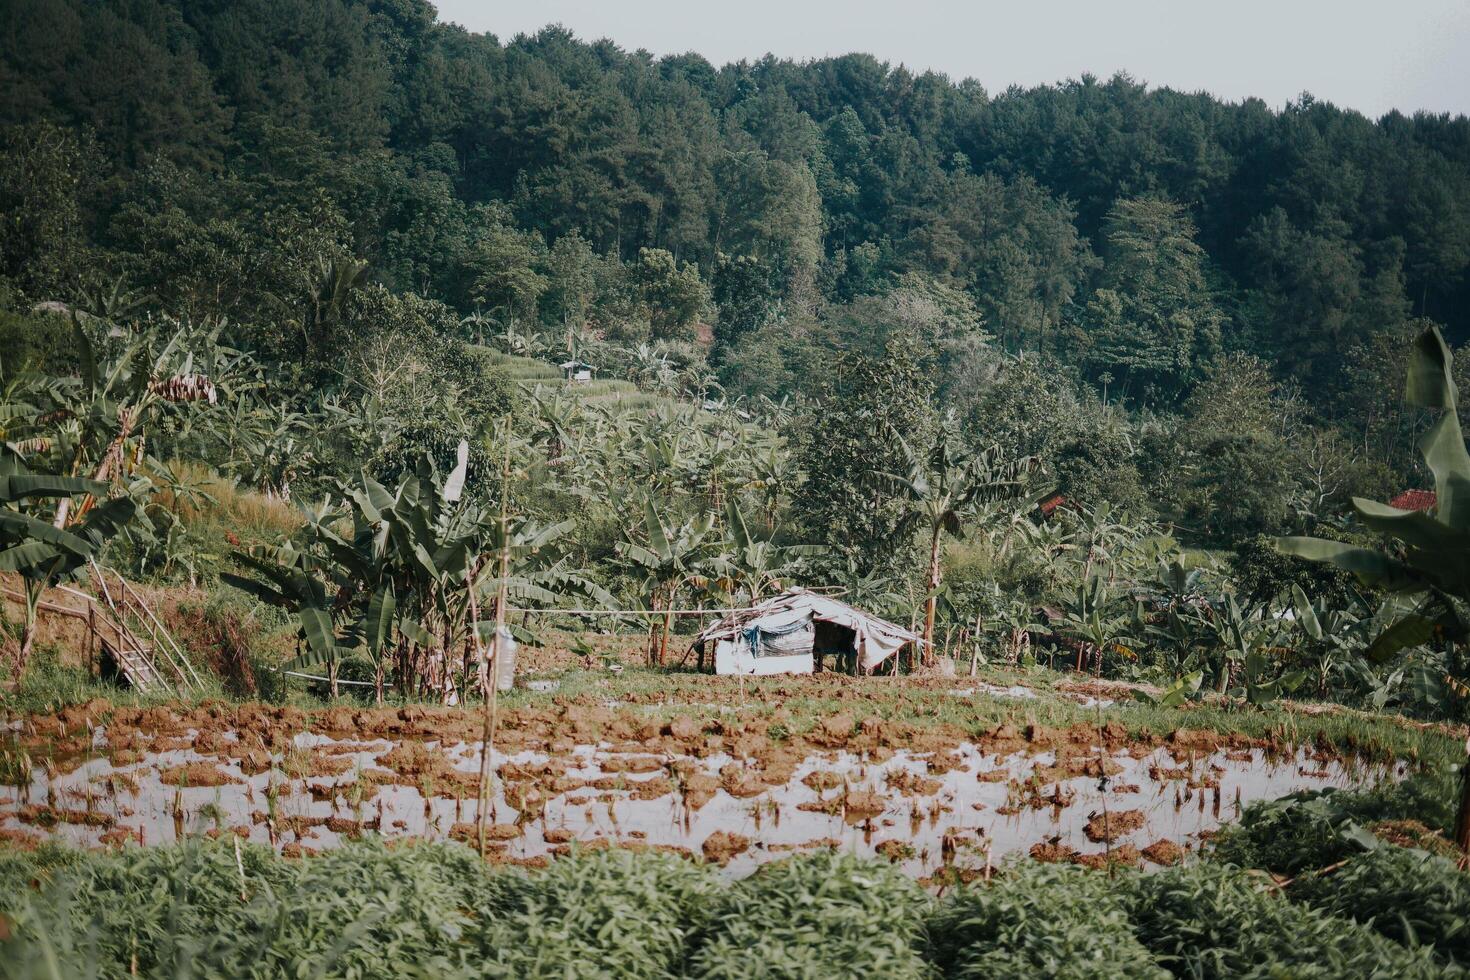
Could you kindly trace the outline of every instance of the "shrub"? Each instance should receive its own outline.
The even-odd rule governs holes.
[[[1214,843],[1214,856],[1219,862],[1266,870],[1286,877],[1338,862],[1373,844],[1362,826],[1376,821],[1413,818],[1439,830],[1447,827],[1451,819],[1451,795],[1446,780],[1428,773],[1364,793],[1329,789],[1292,794],[1273,801],[1262,801],[1247,806],[1239,822],[1224,829]]]
[[[1135,936],[1116,881],[1101,873],[1072,866],[1029,863],[1016,864],[992,884],[967,887],[939,906],[929,925],[931,959],[949,977],[1026,978],[1044,976],[1078,980],[1124,976],[1144,978],[1169,976]]]
[[[434,975],[464,967],[469,949],[450,941],[474,923],[468,910],[507,904],[520,879],[488,875],[469,849],[438,844],[387,850],[377,843],[352,845],[308,861],[283,860],[264,847],[242,846],[238,852],[228,843],[194,842],[178,847],[134,848],[57,867],[50,885],[33,896],[4,896],[15,922],[15,939],[5,947],[5,970],[24,977],[51,955],[59,960],[62,976],[114,975],[187,976],[377,975],[385,963],[414,963]]]
[[[927,976],[929,971],[921,956],[923,920],[930,901],[919,887],[891,865],[831,852],[819,852],[765,865],[752,876],[731,886],[713,907],[707,928],[694,939],[688,973],[707,978],[850,976],[897,978]]]
[[[1268,893],[1265,878],[1226,866],[1198,865],[1134,877],[1130,910],[1138,938],[1176,975],[1196,978],[1253,977],[1333,978],[1348,977],[1400,978],[1441,976],[1442,971],[1426,949],[1409,950],[1352,921],[1335,917]]]
[[[1290,886],[1290,897],[1330,914],[1352,919],[1408,946],[1431,945],[1438,956],[1446,962],[1470,965],[1470,876],[1458,870],[1449,859],[1385,844],[1348,861],[1345,866],[1329,872],[1304,875]]]
[[[549,869],[532,877],[498,915],[488,916],[473,941],[480,947],[475,967],[488,977],[592,977],[613,974],[623,977],[663,977],[674,971],[719,884],[707,869],[671,855],[612,849],[584,853],[554,862]]]

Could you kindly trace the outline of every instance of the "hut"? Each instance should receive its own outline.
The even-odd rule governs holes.
[[[714,673],[759,675],[812,672],[824,666],[824,657],[832,656],[837,667],[851,673],[870,673],[907,644],[922,644],[922,638],[913,632],[869,614],[837,599],[799,588],[793,588],[749,608],[735,611],[701,631],[694,644],[701,670],[705,668],[706,655],[710,653]]]
[[[578,359],[573,359],[558,365],[563,372],[565,380],[569,382],[588,382],[592,380],[596,369],[593,365]]]

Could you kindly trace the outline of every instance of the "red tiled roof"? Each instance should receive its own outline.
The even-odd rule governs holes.
[[[1038,506],[1043,517],[1049,517],[1060,507],[1068,503],[1066,498],[1063,494],[1058,493],[1042,501]]]
[[[1435,492],[1426,490],[1408,490],[1396,496],[1389,501],[1389,505],[1400,510],[1411,511],[1424,511],[1432,508],[1436,505],[1437,499]]]

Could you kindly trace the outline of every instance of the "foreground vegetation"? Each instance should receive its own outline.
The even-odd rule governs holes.
[[[1352,820],[1448,816],[1412,787],[1368,795],[1330,793],[1258,807],[1202,861],[1151,873],[1095,871],[1029,862],[1005,866],[993,877],[926,893],[887,864],[828,852],[789,858],[734,883],[680,857],[618,850],[583,852],[531,872],[489,869],[467,847],[418,843],[389,849],[369,841],[308,859],[284,859],[264,848],[200,839],[183,845],[100,854],[50,848],[0,856],[0,908],[6,928],[0,972],[13,977],[174,976],[372,976],[389,963],[400,976],[702,976],[1101,977],[1459,977],[1470,962],[1470,878],[1443,856],[1386,843]]]

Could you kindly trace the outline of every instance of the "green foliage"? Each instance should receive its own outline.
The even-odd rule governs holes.
[[[931,389],[904,338],[895,336],[882,360],[858,354],[844,354],[830,367],[818,399],[825,409],[816,413],[802,437],[800,461],[808,479],[797,490],[796,505],[805,522],[810,541],[827,546],[834,556],[851,558],[861,575],[875,569],[914,568],[904,560],[913,548],[906,531],[909,508],[889,474],[903,472],[906,460],[893,432],[901,432],[912,450],[926,457],[937,423],[930,399]]]
[[[518,885],[502,910],[489,910],[474,938],[479,947],[476,970],[489,977],[597,977],[612,970],[622,976],[656,978],[674,974],[693,936],[715,911],[711,903],[718,892],[714,877],[707,871],[675,856],[606,850],[559,861],[525,885]]]
[[[1420,443],[1426,466],[1436,478],[1436,503],[1432,514],[1405,510],[1357,497],[1352,502],[1359,520],[1393,546],[1393,554],[1319,538],[1283,538],[1280,545],[1285,552],[1317,561],[1331,562],[1368,584],[1415,599],[1416,605],[1382,630],[1365,653],[1370,660],[1382,663],[1406,648],[1422,645],[1441,637],[1452,643],[1452,650],[1463,647],[1470,630],[1462,617],[1461,607],[1470,597],[1470,469],[1470,459],[1457,415],[1457,387],[1452,376],[1452,356],[1437,328],[1431,327],[1417,338],[1409,365],[1406,396],[1412,403],[1440,414]],[[1457,662],[1450,665],[1451,675],[1463,677],[1465,666]]]
[[[930,975],[921,955],[924,914],[929,903],[923,891],[891,865],[822,851],[762,866],[756,873],[726,890],[709,908],[708,923],[691,941],[687,970],[694,975],[713,978],[758,977],[807,977],[817,975],[856,975],[921,978]]]
[[[1267,977],[1287,975],[1298,977],[1439,977],[1440,969],[1426,949],[1407,950],[1364,926],[1270,895],[1267,881],[1229,866],[1202,866],[1169,869],[1131,879],[1129,906],[1137,937],[1173,975],[1200,977]]]
[[[1134,935],[1124,899],[1116,882],[1101,874],[1075,867],[1023,862],[1010,867],[992,883],[971,885],[939,904],[928,922],[930,960],[947,977],[999,978],[1052,977],[1077,979],[1121,976],[1160,978],[1169,976]]]
[[[1303,875],[1291,883],[1289,897],[1335,916],[1356,921],[1408,947],[1429,947],[1444,962],[1463,966],[1470,962],[1470,877],[1447,858],[1393,846],[1380,846],[1349,859],[1341,868]]]
[[[1201,364],[1218,350],[1223,317],[1213,302],[1205,275],[1204,252],[1194,239],[1196,230],[1180,206],[1161,198],[1118,199],[1104,220],[1102,231],[1105,243],[1102,281],[1087,305],[1086,364],[1093,373],[1107,373],[1116,380],[1120,395],[1146,401],[1167,400],[1181,392]]]
[[[1247,807],[1238,822],[1227,827],[1215,841],[1214,854],[1221,861],[1243,867],[1258,868],[1285,876],[1292,876],[1311,869],[1328,866],[1373,845],[1373,839],[1360,823],[1366,802],[1354,794],[1328,790],[1292,794],[1277,800],[1256,802]]]
[[[178,845],[91,853],[52,846],[0,855],[0,908],[7,917],[0,976],[367,976],[389,964],[399,974],[455,977],[732,976],[876,975],[906,977],[962,976],[1421,977],[1452,975],[1465,956],[1465,876],[1442,859],[1385,846],[1327,872],[1299,877],[1286,896],[1263,877],[1213,863],[1122,875],[1025,862],[935,901],[889,863],[824,852],[771,863],[741,882],[723,882],[707,867],[670,855],[614,849],[574,854],[533,873],[493,869],[462,845],[421,843],[390,848],[369,839],[305,859],[285,859],[260,846],[195,838]]]
[[[454,847],[383,848],[372,844],[348,846],[318,861],[285,862],[263,847],[241,846],[238,866],[234,847],[222,842],[133,850],[48,871],[53,882],[43,893],[8,904],[21,935],[9,945],[6,969],[16,976],[37,975],[50,960],[67,976],[112,975],[135,967],[144,975],[213,976],[269,976],[303,968],[334,976],[364,975],[389,962],[419,962],[432,973],[465,969],[468,947],[445,945],[444,939],[476,927],[467,909],[494,911],[508,905],[520,882],[487,877],[469,849]]]
[[[1227,826],[1213,844],[1217,860],[1243,867],[1256,868],[1289,877],[1314,868],[1324,867],[1376,845],[1364,828],[1378,821],[1413,819],[1434,830],[1448,832],[1454,815],[1450,779],[1421,773],[1403,781],[1358,793],[1330,789],[1292,794],[1274,801],[1261,801],[1247,806],[1239,821]]]

